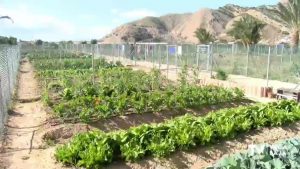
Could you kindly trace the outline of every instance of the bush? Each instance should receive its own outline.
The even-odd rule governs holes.
[[[228,76],[226,72],[220,69],[217,71],[216,79],[223,80],[227,80]]]

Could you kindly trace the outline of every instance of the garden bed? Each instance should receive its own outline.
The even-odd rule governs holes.
[[[196,146],[211,144],[224,139],[233,138],[241,133],[245,133],[251,130],[263,127],[276,126],[296,121],[300,119],[300,108],[297,103],[290,101],[282,101],[277,103],[259,104],[251,106],[236,108],[222,110],[211,113],[203,117],[197,117],[189,115],[171,120],[162,124],[142,125],[128,130],[108,133],[104,133],[100,131],[95,131],[78,135],[69,143],[57,149],[56,158],[63,163],[90,168],[102,166],[110,163],[116,160],[134,161],[145,157],[151,155],[158,157],[166,156],[177,150],[185,150],[190,149]]]
[[[175,84],[162,76],[158,70],[153,70],[148,73],[141,71],[133,71],[132,69],[123,67],[120,63],[109,63],[102,59],[96,59],[91,66],[91,57],[73,59],[69,58],[61,58],[55,57],[51,59],[32,58],[31,59],[35,66],[39,77],[44,83],[44,88],[43,99],[53,110],[56,116],[66,121],[79,122],[77,121],[90,122],[122,115],[137,114],[171,111],[175,111],[188,112],[189,109],[195,110],[199,110],[208,106],[219,104],[242,101],[243,99],[243,92],[238,89],[226,89],[221,87],[209,86],[198,86],[192,83],[188,83],[187,71],[182,70],[181,76],[179,82]],[[95,69],[86,69],[93,65]]]

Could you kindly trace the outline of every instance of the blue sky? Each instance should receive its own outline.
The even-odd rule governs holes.
[[[14,20],[13,24],[7,20],[0,20],[0,36],[13,36],[25,40],[40,39],[52,41],[67,40],[87,40],[95,38],[99,39],[106,34],[110,32],[116,27],[124,23],[138,19],[147,16],[158,16],[170,13],[179,13],[194,12],[202,8],[217,8],[226,4],[234,4],[242,6],[254,6],[276,4],[279,0],[270,0],[266,1],[258,0],[208,0],[210,1],[202,0],[122,0],[0,0],[0,15],[10,15]]]

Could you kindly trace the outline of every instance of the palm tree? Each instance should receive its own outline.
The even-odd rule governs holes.
[[[264,24],[253,17],[249,15],[244,15],[240,20],[236,21],[233,23],[233,27],[232,29],[228,31],[228,34],[233,37],[233,38],[242,42],[244,46],[249,46],[252,44],[257,44],[261,37],[261,30],[264,26],[266,24]]]
[[[195,37],[198,38],[200,44],[206,44],[213,41],[214,39],[213,35],[205,29],[201,28],[197,28],[197,30],[193,33],[195,33]]]
[[[98,41],[96,39],[92,39],[91,42],[91,44],[97,44]]]
[[[280,21],[286,25],[290,30],[291,31],[290,35],[291,39],[291,46],[297,48],[299,44],[299,40],[300,22],[300,0],[288,0],[288,2],[283,4],[283,3],[280,2],[278,5],[276,10],[273,11],[276,13]]]
[[[258,43],[261,37],[261,31],[265,24],[264,24],[253,17],[249,15],[245,15],[239,20],[234,22],[233,24],[233,28],[229,31],[228,32],[229,35],[233,37],[237,40],[242,42],[244,46],[248,47],[247,48],[247,58],[246,75],[248,75],[248,67],[249,59],[250,45]]]
[[[8,19],[12,21],[13,24],[14,22],[12,18],[8,16],[0,16],[0,20],[3,19]]]

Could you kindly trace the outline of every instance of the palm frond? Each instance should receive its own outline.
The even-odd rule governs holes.
[[[13,19],[11,17],[7,16],[0,16],[0,19],[8,19],[12,21],[12,23],[14,23]]]
[[[287,4],[284,4],[280,3],[277,5],[277,9],[273,10],[276,15],[278,16],[279,20],[289,27],[291,29],[299,29],[300,27],[300,0],[289,0]]]
[[[240,20],[234,22],[232,26],[234,27],[226,33],[233,37],[237,40],[241,40],[244,45],[254,44],[256,43],[260,40],[261,34],[261,29],[266,25],[253,17],[248,15],[244,15]]]
[[[205,44],[213,41],[214,39],[213,35],[205,29],[201,28],[198,28],[194,33],[196,38],[197,37],[199,41],[199,42]]]

